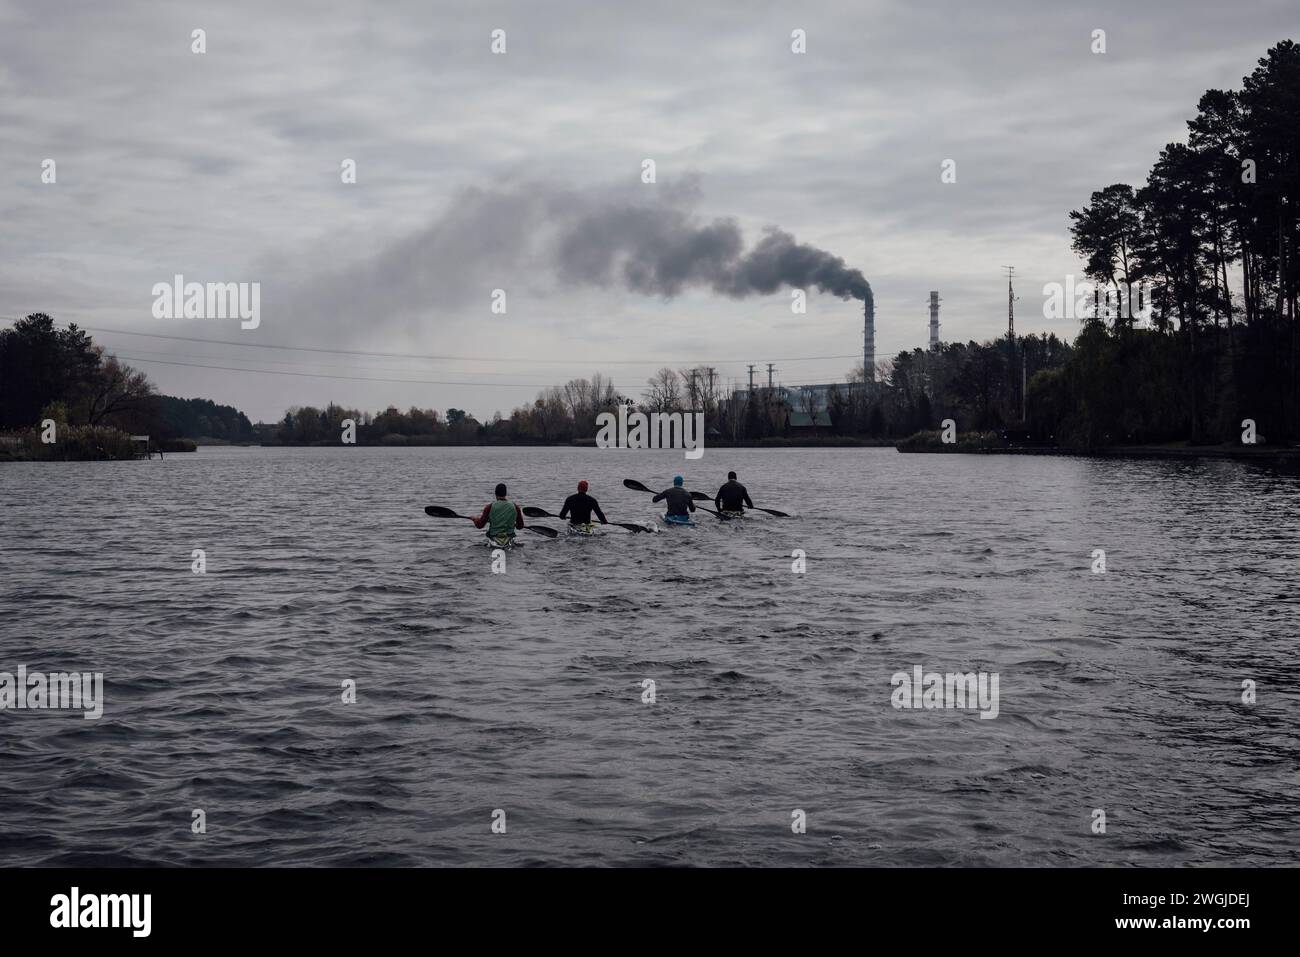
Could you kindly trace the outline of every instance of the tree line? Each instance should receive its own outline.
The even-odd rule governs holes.
[[[1297,213],[1300,202],[1300,47],[1288,39],[1269,50],[1238,90],[1208,90],[1200,99],[1185,143],[1170,143],[1159,153],[1143,185],[1113,184],[1093,193],[1088,204],[1069,214],[1073,249],[1084,259],[1086,275],[1127,305],[1135,287],[1147,289],[1149,322],[1135,322],[1132,310],[1085,317],[1071,364],[1035,377],[1029,394],[1030,428],[1075,445],[1186,440],[1194,443],[1231,441],[1241,435],[1243,419],[1254,419],[1261,436],[1279,440],[1300,436],[1300,328],[1297,324],[1300,260]]]
[[[60,442],[66,438],[88,457],[114,457],[131,452],[129,434],[147,434],[159,444],[186,438],[243,442],[255,441],[259,435],[242,411],[204,399],[185,399],[160,395],[145,374],[109,355],[75,324],[58,329],[49,314],[33,313],[16,321],[12,327],[0,331],[0,431],[24,432],[37,429],[43,421],[54,421]]]

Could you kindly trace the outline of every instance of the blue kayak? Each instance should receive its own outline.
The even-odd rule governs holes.
[[[664,524],[671,526],[680,526],[695,527],[696,523],[687,516],[669,515],[664,515],[660,517]]]

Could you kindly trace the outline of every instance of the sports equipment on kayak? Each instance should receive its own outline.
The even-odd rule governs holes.
[[[653,490],[634,480],[624,479],[623,485],[632,490],[656,494]],[[712,497],[704,493],[692,490],[690,494],[693,500],[699,502],[709,502],[714,501]],[[790,517],[787,513],[776,510],[756,506],[753,510],[765,512],[776,517]]]
[[[660,517],[666,524],[694,526],[696,523],[687,515],[661,515]],[[654,491],[641,483],[630,479],[623,480],[624,486],[630,489],[657,495]],[[682,476],[676,476],[674,480],[676,488],[681,486]],[[693,498],[699,493],[691,493]],[[703,511],[712,511],[707,508]]]
[[[474,518],[470,516],[462,515],[449,508],[438,506],[426,506],[424,510],[427,515],[438,518],[453,518],[466,519],[473,522]],[[558,536],[558,532],[554,529],[545,526],[527,525],[524,529],[549,538],[554,538]]]
[[[531,506],[527,506],[522,509],[525,516],[536,518],[559,518],[559,516],[549,512],[539,507]],[[650,531],[645,526],[631,523],[609,522],[606,524],[617,526],[628,530],[632,532],[643,532]]]
[[[567,529],[569,534],[574,536],[591,537],[596,533],[597,523],[590,523],[570,524]]]
[[[447,518],[457,518],[466,519],[473,521],[471,516],[462,515],[449,508],[438,506],[426,506],[424,510],[426,514],[432,517]]]

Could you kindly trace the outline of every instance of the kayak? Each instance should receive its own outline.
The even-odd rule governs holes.
[[[523,547],[523,543],[516,540],[514,536],[499,536],[497,537],[487,536],[485,543],[488,547],[495,548],[510,549],[519,547]]]
[[[719,517],[725,520],[739,520],[745,518],[745,513],[741,511],[724,510],[719,512]]]
[[[568,527],[568,534],[576,536],[591,536],[595,534],[596,524],[590,522],[579,524],[570,524]]]
[[[687,516],[667,515],[661,515],[661,520],[665,525],[672,526],[680,526],[695,527],[697,523]]]

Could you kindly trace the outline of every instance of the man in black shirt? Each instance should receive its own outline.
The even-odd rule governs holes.
[[[715,504],[719,512],[726,513],[743,514],[745,505],[754,509],[753,504],[749,497],[745,486],[739,483],[735,472],[731,470],[728,474],[728,481],[721,486],[715,498]]]
[[[695,511],[696,507],[689,492],[684,489],[684,478],[679,475],[673,478],[673,486],[654,496],[652,502],[667,501],[667,508],[666,519],[672,522],[690,524],[690,512]]]
[[[588,485],[587,481],[583,480],[578,483],[578,492],[566,499],[559,517],[561,519],[568,517],[572,525],[583,525],[591,523],[591,518],[593,511],[599,519],[600,523],[607,524],[607,520],[601,511],[595,498],[587,494]]]

